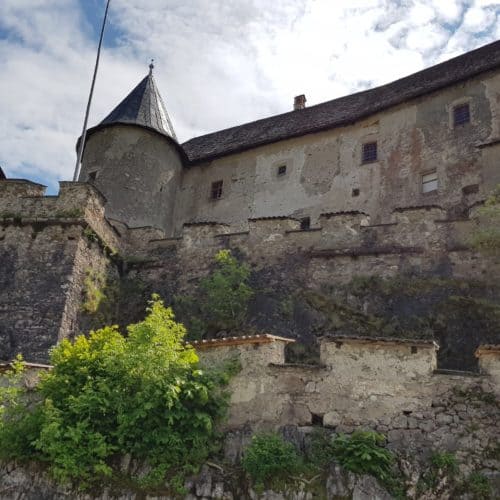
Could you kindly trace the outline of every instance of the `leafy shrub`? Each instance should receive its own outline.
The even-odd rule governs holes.
[[[470,474],[465,481],[463,485],[463,490],[468,493],[472,495],[472,500],[489,500],[493,498],[493,494],[491,485],[489,479],[485,475],[475,471]]]
[[[227,395],[219,388],[228,381],[228,373],[221,369],[204,372],[199,369],[198,358],[193,348],[183,342],[186,332],[183,326],[175,321],[171,309],[165,308],[161,300],[154,296],[144,320],[127,328],[128,337],[121,335],[116,326],[109,326],[90,333],[89,337],[80,336],[72,343],[65,339],[51,351],[52,370],[43,376],[36,390],[39,399],[38,403],[23,403],[17,396],[4,413],[0,422],[0,451],[5,458],[37,459],[48,463],[55,478],[61,482],[76,480],[83,486],[101,482],[103,477],[113,475],[111,457],[128,454],[134,458],[145,460],[152,466],[150,477],[161,481],[166,474],[179,483],[178,477],[194,471],[218,445],[215,425],[223,416],[227,407]]]
[[[282,437],[273,433],[266,434],[254,435],[251,443],[246,450],[242,461],[242,465],[244,469],[251,477],[259,488],[271,480],[282,478],[287,475],[296,473],[301,467],[301,460],[294,446],[290,443],[284,441]]]
[[[323,428],[316,428],[311,434],[309,449],[307,455],[309,462],[319,469],[323,469],[331,463],[335,459],[333,440],[333,435]]]
[[[458,463],[456,458],[453,453],[447,452],[434,452],[431,456],[431,464],[435,469],[440,469],[444,472],[450,474],[458,472]]]
[[[422,490],[432,490],[436,488],[442,478],[447,477],[454,479],[458,471],[458,462],[453,453],[435,451],[430,458],[430,467],[422,474],[421,483]]]
[[[372,431],[358,431],[353,432],[351,436],[347,436],[343,434],[338,435],[332,442],[332,454],[339,463],[348,470],[360,474],[368,474],[374,476],[396,498],[405,498],[404,489],[401,479],[401,475],[395,466],[395,457],[393,453],[384,447],[385,441],[385,436],[379,433]]]
[[[215,257],[216,268],[206,277],[201,280],[196,296],[176,296],[175,301],[175,306],[187,324],[191,338],[201,338],[207,333],[215,333],[221,330],[229,330],[237,328],[242,324],[246,317],[249,302],[254,293],[249,284],[250,270],[247,264],[241,263],[231,254],[230,250],[220,250]]]
[[[385,442],[385,437],[381,434],[371,431],[356,431],[350,436],[341,434],[334,439],[332,445],[332,451],[335,457],[343,467],[353,472],[361,474],[369,474],[385,483],[391,478],[391,468],[394,461],[394,457],[392,453],[383,446]]]

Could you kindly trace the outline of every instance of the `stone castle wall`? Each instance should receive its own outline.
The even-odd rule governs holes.
[[[28,361],[46,361],[50,348],[63,338],[71,337],[78,333],[86,278],[93,273],[118,273],[108,256],[118,242],[118,236],[103,216],[103,198],[90,185],[73,183],[61,183],[60,196],[44,197],[44,187],[30,182],[13,180],[0,182],[0,359],[10,360],[20,351]]]
[[[243,338],[230,338],[194,343],[202,362],[208,364],[219,363],[226,359],[240,359],[242,370],[230,383],[231,398],[230,413],[225,429],[229,434],[240,429],[276,430],[280,428],[295,427],[309,433],[314,425],[321,425],[339,432],[351,432],[358,428],[377,430],[387,435],[391,447],[421,454],[433,450],[454,452],[468,471],[480,467],[498,471],[500,463],[491,457],[499,444],[500,428],[500,352],[497,346],[484,346],[477,350],[481,369],[481,375],[471,376],[449,372],[436,373],[436,355],[438,347],[434,342],[332,337],[321,339],[321,356],[319,365],[294,365],[285,363],[285,345],[291,340],[270,336],[262,335]]]
[[[451,277],[460,279],[486,280],[500,269],[498,259],[481,256],[471,246],[471,236],[477,228],[476,214],[480,205],[471,207],[467,218],[454,219],[447,217],[446,211],[436,205],[402,208],[393,213],[391,223],[371,224],[368,215],[358,212],[321,214],[318,225],[308,230],[301,230],[299,220],[279,217],[248,220],[245,230],[235,232],[230,225],[210,223],[186,224],[180,237],[163,239],[152,233],[149,243],[144,229],[129,231],[129,239],[141,240],[141,244],[134,246],[138,256],[148,263],[134,270],[147,281],[161,274],[171,275],[177,271],[180,288],[187,287],[192,280],[204,275],[213,261],[213,257],[218,250],[228,248],[243,256],[257,270],[272,266],[281,267],[289,280],[296,279],[307,286],[314,288],[334,283],[345,283],[355,275],[394,276],[401,273],[419,275]]]
[[[229,225],[210,223],[186,224],[180,237],[166,238],[160,230],[148,227],[131,229],[122,224],[111,225],[104,216],[105,199],[90,184],[63,182],[58,196],[43,196],[45,187],[25,181],[9,180],[0,182],[0,249],[2,256],[0,303],[0,333],[2,357],[7,360],[21,350],[32,361],[46,361],[48,348],[60,339],[80,333],[80,316],[85,284],[89,271],[140,280],[150,292],[158,292],[169,302],[176,293],[189,292],[199,279],[208,273],[218,250],[228,248],[245,259],[268,287],[285,286],[308,289],[319,289],[347,282],[357,275],[391,277],[404,274],[487,281],[498,273],[499,260],[482,256],[470,248],[470,236],[478,225],[474,215],[480,205],[470,206],[468,218],[450,219],[439,206],[408,207],[395,210],[389,223],[372,224],[368,216],[360,212],[345,212],[322,214],[317,225],[302,231],[298,220],[280,217],[253,219],[240,231]]]

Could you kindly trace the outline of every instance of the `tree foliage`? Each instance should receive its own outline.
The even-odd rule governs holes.
[[[123,336],[116,326],[108,326],[90,333],[88,337],[80,336],[72,343],[65,339],[51,351],[52,370],[42,378],[36,390],[36,401],[24,402],[16,396],[6,408],[0,426],[0,454],[7,458],[35,458],[48,463],[53,474],[60,481],[76,480],[85,486],[113,474],[112,457],[127,454],[134,458],[147,461],[152,468],[151,477],[162,479],[167,472],[170,477],[192,471],[204,460],[217,444],[216,424],[224,415],[227,405],[227,395],[219,388],[228,382],[229,372],[223,369],[207,372],[200,370],[196,353],[192,347],[184,343],[185,328],[174,320],[173,312],[154,296],[144,320],[127,328],[129,336]]]
[[[240,327],[246,318],[249,302],[255,293],[249,284],[250,272],[248,265],[241,263],[231,254],[230,250],[220,250],[215,257],[215,268],[209,275],[200,280],[197,292],[192,296],[177,296],[175,302],[176,310],[179,310],[183,319],[187,325],[191,338],[199,338],[225,330],[230,330]]]

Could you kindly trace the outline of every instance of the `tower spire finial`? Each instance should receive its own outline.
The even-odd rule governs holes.
[[[151,76],[154,68],[154,59],[151,59],[151,61],[149,65],[149,73]]]

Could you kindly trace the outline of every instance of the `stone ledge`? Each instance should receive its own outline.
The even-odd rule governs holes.
[[[486,345],[481,345],[476,349],[475,353],[475,357],[480,357],[486,355],[492,355],[499,356],[500,358],[500,345],[484,344]]]
[[[395,345],[407,345],[415,347],[423,347],[427,348],[432,347],[439,350],[439,345],[434,340],[418,339],[402,339],[394,337],[378,337],[356,336],[344,336],[328,335],[320,338],[320,342],[327,342],[353,344],[372,344]]]
[[[269,363],[268,367],[283,369],[292,368],[290,369],[309,370],[322,370],[327,368],[327,365],[321,364],[317,364],[295,363],[285,363],[281,364],[277,363]]]
[[[481,373],[477,372],[465,371],[446,369],[438,369],[434,370],[433,375],[447,375],[465,377],[481,377],[482,375]]]
[[[235,236],[247,235],[251,232],[247,231],[241,231],[239,232],[223,233],[214,235],[214,238],[219,238]]]
[[[298,233],[303,233],[318,232],[322,231],[322,228],[320,227],[316,227],[318,228],[300,229],[287,230],[286,229],[285,234]]]
[[[259,335],[253,335],[237,337],[227,337],[216,339],[205,339],[205,340],[189,342],[189,344],[198,349],[203,349],[208,348],[252,344],[266,344],[276,342],[276,341],[288,343],[292,343],[297,342],[293,339],[267,334],[261,334]]]
[[[388,255],[411,254],[420,254],[424,252],[422,247],[395,247],[380,246],[382,247],[364,248],[355,248],[333,249],[314,250],[309,253],[310,257],[315,258],[326,258],[349,257]]]
[[[24,367],[30,369],[45,370],[49,370],[53,368],[53,366],[52,365],[44,364],[37,363],[23,362]],[[7,362],[5,363],[0,363],[0,373],[4,372],[12,368],[13,364],[13,362]]]
[[[365,225],[361,226],[362,229],[376,228],[381,227],[385,227],[396,226],[400,223],[398,222],[388,222],[386,223],[373,224]]]

